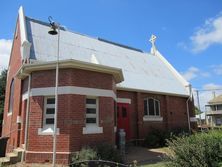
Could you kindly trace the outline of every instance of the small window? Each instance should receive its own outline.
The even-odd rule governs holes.
[[[86,102],[88,104],[96,104],[96,99],[88,99],[87,97]]]
[[[144,100],[144,115],[153,116],[160,116],[160,104],[159,100],[157,100],[153,98],[147,98],[145,99]]]
[[[55,108],[55,98],[53,97],[46,97],[45,99],[44,114],[44,120],[43,122],[44,126],[50,126],[54,125]]]
[[[86,101],[86,124],[90,125],[89,124],[95,125],[98,124],[98,99],[96,98],[87,98]]]
[[[48,98],[47,100],[47,104],[55,104],[55,98]]]
[[[122,107],[122,118],[126,118],[127,116],[127,109],[124,107]]]
[[[154,103],[154,99],[150,99],[152,98],[148,99],[148,114],[151,115],[155,115],[155,110]]]
[[[217,105],[217,110],[222,110],[222,105]]]
[[[221,126],[222,122],[222,119],[220,118],[216,118],[216,126]]]
[[[9,103],[9,108],[8,113],[12,113],[13,111],[14,97],[14,79],[12,79],[10,87]]]

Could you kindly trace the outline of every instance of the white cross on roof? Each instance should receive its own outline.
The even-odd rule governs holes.
[[[152,46],[152,50],[154,55],[155,55],[156,49],[155,42],[157,37],[156,36],[152,34],[150,40],[149,41],[151,42]]]

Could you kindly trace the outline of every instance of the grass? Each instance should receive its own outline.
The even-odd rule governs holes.
[[[154,152],[158,153],[162,153],[166,154],[170,152],[169,148],[167,147],[163,147],[159,148],[150,149],[148,150]]]
[[[160,162],[153,164],[144,165],[141,167],[165,167],[166,162]]]

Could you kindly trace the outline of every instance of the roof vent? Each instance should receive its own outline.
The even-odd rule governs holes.
[[[92,54],[91,57],[91,63],[98,64],[99,64],[99,62],[94,54]]]

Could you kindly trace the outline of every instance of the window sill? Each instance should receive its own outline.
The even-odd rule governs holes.
[[[41,128],[38,128],[38,135],[53,135],[54,133],[53,127],[45,127]],[[57,128],[57,132],[56,135],[59,135],[60,131],[59,132],[59,128]]]
[[[103,127],[93,126],[85,126],[87,127],[83,127],[83,134],[98,134],[103,133]]]
[[[144,116],[143,119],[143,121],[163,121],[163,117],[157,116]]]

